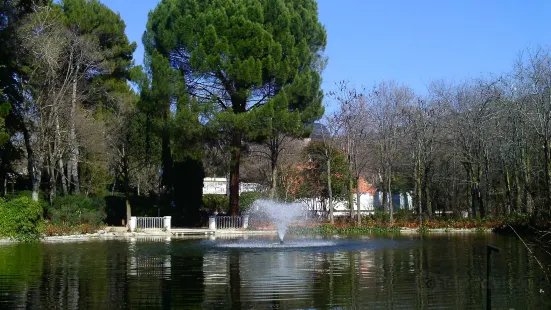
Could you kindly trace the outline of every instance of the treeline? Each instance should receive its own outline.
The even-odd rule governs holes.
[[[280,1],[162,1],[150,14],[144,35],[145,57],[144,66],[135,66],[132,57],[136,44],[129,41],[124,33],[125,25],[120,16],[96,0],[33,1],[29,0],[11,0],[0,3],[0,111],[1,137],[0,193],[4,196],[28,190],[33,200],[55,201],[57,197],[68,195],[115,196],[126,206],[126,217],[135,212],[152,215],[158,212],[175,215],[189,224],[198,224],[205,170],[208,175],[228,175],[231,182],[228,203],[233,214],[239,213],[240,166],[250,143],[262,143],[270,146],[276,176],[280,136],[298,137],[307,136],[313,122],[323,115],[320,73],[326,61],[322,55],[326,42],[325,31],[317,19],[317,4],[314,0]]]
[[[184,180],[178,183],[180,196],[195,190],[195,194],[188,198],[197,213],[201,203],[202,170],[201,163],[164,160],[171,166],[161,166],[161,157],[175,158],[183,147],[168,154],[161,154],[161,144],[178,142],[165,140],[167,131],[184,131],[189,134],[179,122],[182,113],[178,112],[170,118],[170,123],[159,121],[167,118],[166,110],[160,103],[158,94],[149,95],[153,76],[145,74],[141,67],[135,67],[132,59],[136,44],[129,41],[125,34],[125,23],[118,15],[98,1],[66,0],[60,2],[19,0],[2,2],[0,34],[0,53],[1,125],[1,149],[0,186],[3,197],[14,192],[29,191],[34,201],[47,200],[53,207],[57,196],[80,195],[100,197],[117,196],[121,199],[108,199],[122,209],[126,200],[127,214],[118,211],[117,217],[122,218],[130,215],[130,201],[138,204],[140,213],[151,214],[163,204],[168,210],[174,203],[174,183],[166,180],[171,173],[194,174],[197,186],[189,188]],[[165,87],[179,88],[181,84],[171,80],[175,77],[165,72],[156,71],[156,62],[146,68],[162,76]],[[181,207],[171,212],[182,215],[184,211]],[[74,203],[75,212],[81,207]],[[141,91],[141,96],[135,92],[138,87]]]
[[[125,25],[120,16],[97,1],[66,0],[55,4],[50,1],[20,1],[2,1],[0,34],[1,38],[0,83],[2,106],[3,141],[0,174],[2,192],[4,196],[10,187],[31,190],[33,201],[43,197],[52,202],[57,195],[75,194],[104,195],[108,188],[119,175],[117,165],[122,159],[125,136],[122,130],[138,99],[128,84],[135,43],[130,43],[124,33]]]
[[[318,20],[315,0],[225,1],[208,2],[191,0],[163,1],[150,13],[144,36],[145,56],[144,66],[134,66],[132,55],[136,47],[124,34],[125,25],[120,16],[96,0],[33,1],[13,0],[0,3],[0,194],[28,190],[33,199],[52,201],[64,195],[118,196],[118,202],[127,205],[126,217],[134,210],[148,215],[159,211],[185,218],[189,224],[198,224],[203,176],[229,176],[228,212],[240,213],[239,184],[242,178],[267,185],[271,197],[289,200],[308,197],[337,198],[346,198],[352,207],[356,186],[363,177],[384,194],[384,201],[392,219],[392,193],[412,193],[415,210],[430,217],[437,213],[470,214],[473,218],[518,213],[548,217],[551,204],[551,52],[545,48],[526,50],[509,73],[493,78],[475,79],[458,83],[432,82],[426,95],[415,94],[409,87],[386,81],[371,89],[356,89],[343,82],[324,97],[332,105],[314,144],[307,147],[305,141],[324,112],[320,75],[325,65],[326,32]]]
[[[392,82],[383,82],[371,89],[356,89],[345,82],[339,84],[330,95],[336,105],[336,111],[327,117],[327,144],[336,145],[347,154],[351,178],[365,177],[383,193],[383,207],[393,216],[392,200],[386,198],[394,193],[411,193],[415,211],[430,217],[438,213],[451,213],[458,217],[467,213],[473,218],[515,214],[527,214],[537,218],[549,218],[551,209],[551,51],[547,48],[526,49],[518,58],[512,70],[498,77],[474,79],[454,83],[438,80],[430,84],[426,95],[415,94],[409,87]]]

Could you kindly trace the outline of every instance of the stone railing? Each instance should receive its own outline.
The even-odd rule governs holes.
[[[130,222],[130,231],[141,230],[171,230],[171,216],[165,216],[163,217],[131,217]]]
[[[241,216],[213,216],[209,217],[209,229],[215,230],[220,229],[247,229],[249,222],[249,215],[243,215]]]

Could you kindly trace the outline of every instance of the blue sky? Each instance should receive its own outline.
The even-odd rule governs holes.
[[[330,59],[323,76],[323,90],[328,91],[334,88],[335,83],[341,80],[348,80],[353,85],[370,87],[383,80],[394,80],[409,86],[418,93],[423,94],[431,80],[442,78],[455,81],[476,77],[501,74],[510,70],[520,51],[528,47],[551,46],[551,1],[541,0],[458,0],[454,1],[436,0],[382,0],[378,1],[360,0],[319,0],[319,19],[326,28],[328,36],[326,55]],[[148,12],[153,9],[159,1],[153,0],[102,0],[106,5],[120,14],[127,24],[127,36],[139,44],[135,55],[136,63],[142,63],[143,53],[141,38],[146,25]]]

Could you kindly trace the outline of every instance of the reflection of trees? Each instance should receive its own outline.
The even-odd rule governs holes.
[[[163,283],[164,279],[170,279],[171,273],[171,257],[168,252],[169,244],[165,244],[164,238],[150,238],[146,239],[140,238],[135,239],[131,239],[128,245],[128,249],[129,255],[127,269],[128,288],[130,296],[130,305],[138,307],[151,306],[155,306],[159,307],[163,305]]]
[[[205,278],[203,270],[204,260],[204,253],[200,252],[183,253],[179,252],[171,254],[171,261],[172,267],[169,274],[166,274],[162,282],[162,309],[174,308],[191,309],[198,309],[203,308],[203,302],[205,299],[204,286],[205,288]],[[172,247],[171,251],[175,251]]]
[[[39,281],[42,273],[42,246],[34,244],[13,244],[11,245],[4,245],[0,246],[0,302],[4,301],[5,292],[12,296],[12,299],[24,300],[29,290],[30,286]],[[17,307],[24,307],[24,305],[17,305]]]
[[[426,308],[435,307],[478,308],[485,303],[485,245],[494,243],[503,250],[492,259],[493,305],[497,308],[549,308],[548,295],[539,293],[540,287],[547,293],[550,287],[543,287],[544,280],[539,278],[540,270],[521,244],[514,239],[467,236],[454,236],[453,238],[439,237],[407,241],[405,246],[394,246],[389,239],[371,239],[366,241],[372,248],[333,251],[329,249],[304,250],[228,251],[187,247],[195,241],[177,242],[152,241],[118,242],[96,242],[30,245],[24,244],[0,246],[0,308],[9,300],[12,306],[39,308],[57,307],[62,308],[228,308]],[[399,245],[405,241],[397,239]]]
[[[240,263],[240,256],[239,252],[231,252],[230,255],[229,267],[230,275],[230,281],[231,301],[232,309],[241,309],[241,286]]]

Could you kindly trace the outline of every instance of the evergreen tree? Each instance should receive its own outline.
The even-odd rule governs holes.
[[[69,137],[70,154],[67,166],[68,180],[73,182],[74,192],[80,192],[78,169],[81,153],[77,140],[74,119],[77,107],[77,98],[82,90],[86,95],[85,106],[93,107],[97,118],[109,122],[109,115],[104,115],[104,106],[109,111],[118,110],[123,105],[133,104],[134,96],[126,81],[129,77],[129,70],[132,65],[132,55],[136,47],[136,43],[130,43],[125,34],[125,24],[120,16],[96,0],[89,1],[85,0],[63,0],[60,5],[63,10],[67,27],[80,36],[87,38],[97,46],[100,54],[97,58],[101,60],[100,69],[89,73],[86,81],[73,80],[73,93],[71,115],[71,125]],[[93,165],[89,165],[80,171],[87,171],[89,175],[98,174],[97,170]],[[84,70],[77,63],[73,63],[74,70]],[[82,83],[86,84],[83,88]]]
[[[217,103],[217,112],[211,120],[225,130],[231,154],[230,175],[230,208],[233,215],[239,213],[239,169],[243,142],[247,137],[270,136],[274,114],[274,101],[285,102],[277,96],[287,96],[287,110],[305,115],[300,118],[309,121],[320,117],[323,111],[319,89],[319,66],[321,55],[326,43],[326,33],[317,16],[317,3],[313,0],[295,0],[291,1],[275,0],[264,1],[256,0],[215,0],[211,1],[195,0],[163,0],[150,15],[144,42],[149,55],[156,50],[170,60],[170,65],[182,71],[189,92],[198,100]],[[315,99],[310,101],[312,94]]]

